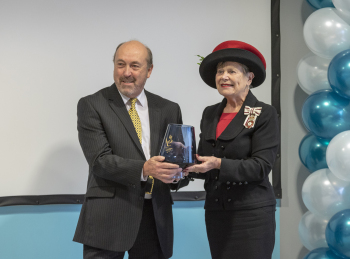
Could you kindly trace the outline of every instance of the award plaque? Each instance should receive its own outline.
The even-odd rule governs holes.
[[[165,158],[164,162],[172,163],[177,164],[183,169],[187,167],[196,163],[196,149],[195,132],[193,126],[178,124],[168,124],[167,128],[160,151],[160,156],[164,156]],[[183,178],[182,172],[174,178]]]

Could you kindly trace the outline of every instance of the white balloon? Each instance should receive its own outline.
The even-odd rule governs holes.
[[[322,8],[312,13],[308,18],[305,23],[303,31],[305,41],[310,50],[317,55],[321,57],[331,59],[337,54],[342,51],[350,48],[350,25],[337,15],[335,8]]]
[[[330,219],[333,215],[342,210],[350,208],[350,181],[344,181],[334,176],[332,172],[328,169],[321,169],[312,173],[305,181],[302,188],[302,198],[305,205],[314,215],[321,218]]]
[[[318,56],[313,53],[309,53],[302,58],[299,62],[297,68],[297,73],[298,83],[301,88],[309,95],[316,91],[324,89],[331,89],[328,79],[327,75],[328,69],[331,59],[326,59]]]
[[[332,1],[338,12],[337,14],[344,20],[349,24],[350,22],[350,0],[334,0]]]
[[[299,235],[299,236],[303,245],[310,251],[317,248],[324,247],[328,247],[325,236],[325,231],[329,220],[317,217],[312,213],[308,210],[303,216],[299,224],[299,229],[298,227]]]
[[[343,180],[350,181],[350,130],[348,131],[344,131],[335,136],[330,142],[327,148],[326,153],[326,157],[327,165],[334,175]]]

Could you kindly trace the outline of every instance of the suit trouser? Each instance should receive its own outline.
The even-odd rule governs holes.
[[[163,254],[160,245],[157,233],[152,203],[152,199],[145,199],[144,204],[142,218],[140,225],[139,231],[135,242],[131,249],[128,251],[129,259],[166,259]],[[124,257],[125,251],[118,252],[100,249],[85,245],[84,246],[84,259],[123,259]]]

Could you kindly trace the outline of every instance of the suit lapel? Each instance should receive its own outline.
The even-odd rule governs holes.
[[[115,84],[113,84],[110,88],[108,97],[109,101],[109,105],[119,118],[129,134],[131,138],[135,144],[142,153],[143,155],[143,150],[135,129],[127,110],[122,98],[119,93]]]
[[[218,138],[218,139],[225,140],[229,140],[234,138],[245,128],[244,125],[243,125],[247,115],[244,115],[244,110],[245,106],[247,106],[254,107],[257,100],[255,96],[249,91],[247,96],[242,106],[239,111],[235,117],[229,124],[226,128]]]
[[[158,155],[157,152],[159,142],[160,126],[161,116],[161,112],[157,105],[157,98],[154,98],[154,95],[145,90],[145,93],[147,98],[149,114],[150,126],[150,140],[151,144],[150,151],[151,157],[154,156]]]
[[[221,134],[218,138],[218,139],[223,140],[229,140],[234,138],[244,129],[244,125],[243,124],[246,117],[246,115],[244,115],[244,107],[247,106],[254,107],[254,106],[257,101],[256,97],[249,91],[247,96],[241,108],[235,117],[229,124]],[[213,119],[208,128],[208,130],[206,136],[206,140],[215,140],[216,138],[216,128],[222,113],[227,103],[227,99],[225,97],[222,102],[218,105]]]
[[[225,108],[227,101],[227,100],[225,97],[220,104],[217,107],[215,111],[213,119],[209,124],[207,133],[205,137],[206,140],[216,140],[216,130],[219,120],[224,108]]]

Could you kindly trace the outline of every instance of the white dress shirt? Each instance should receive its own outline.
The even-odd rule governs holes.
[[[150,124],[149,120],[148,103],[144,90],[142,90],[142,92],[136,97],[137,99],[135,106],[137,112],[141,122],[142,134],[142,147],[146,160],[150,160]],[[130,98],[124,95],[118,90],[121,96],[128,111],[131,107],[131,103]],[[147,177],[143,177],[143,169],[141,172],[141,181],[147,181]],[[151,194],[145,194],[145,198],[151,198]]]

